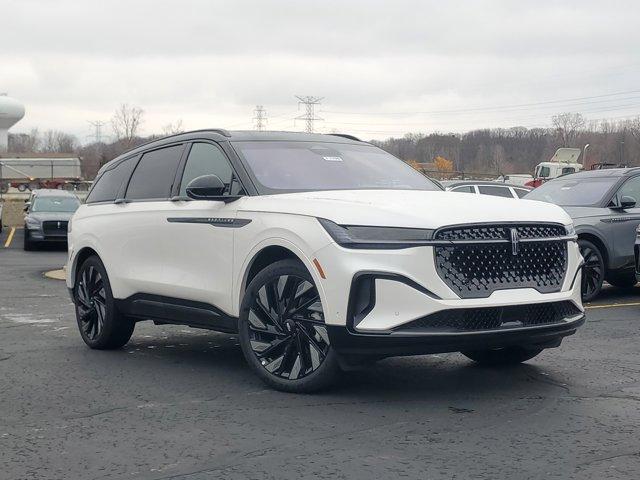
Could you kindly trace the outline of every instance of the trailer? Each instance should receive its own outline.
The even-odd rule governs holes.
[[[46,155],[23,156],[15,155],[11,157],[0,156],[0,191],[4,193],[11,187],[15,188],[22,192],[39,188],[62,189],[69,185],[73,185],[82,182],[81,171],[81,161],[79,157],[64,155]]]

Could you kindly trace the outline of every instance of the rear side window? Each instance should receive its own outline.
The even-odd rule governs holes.
[[[87,204],[93,203],[114,201],[116,198],[124,181],[129,178],[136,163],[137,157],[132,157],[121,162],[116,166],[106,171],[97,179],[86,200]]]
[[[127,189],[126,198],[130,200],[157,199],[165,199],[169,197],[177,168],[183,149],[183,145],[177,145],[152,151],[143,155],[131,178]]]
[[[456,192],[471,193],[475,193],[474,187],[469,185],[467,186],[462,186],[453,188],[451,191]]]
[[[479,193],[482,194],[510,198],[514,198],[509,188],[496,186],[478,186]]]
[[[525,189],[518,188],[514,188],[515,193],[516,193],[519,198],[523,198],[528,192],[529,194],[529,190]]]

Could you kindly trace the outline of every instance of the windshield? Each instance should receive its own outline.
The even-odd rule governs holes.
[[[539,200],[563,206],[591,206],[600,203],[605,195],[614,184],[618,181],[618,177],[576,177],[572,178],[569,177],[565,178],[561,178],[550,181],[533,190],[524,197],[529,200]]]
[[[250,169],[253,179],[262,193],[354,189],[434,190],[441,190],[436,184],[397,158],[374,146],[332,143],[264,141],[233,143]]]
[[[546,178],[550,176],[550,168],[547,166],[538,166],[536,170],[536,177],[539,177]]]
[[[80,203],[78,199],[70,197],[48,197],[36,197],[33,205],[31,209],[32,212],[66,212],[70,213],[75,212],[80,205]]]

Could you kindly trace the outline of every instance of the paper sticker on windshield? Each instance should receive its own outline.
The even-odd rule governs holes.
[[[337,162],[341,162],[344,160],[340,157],[336,156],[323,156],[323,157],[326,161]]]

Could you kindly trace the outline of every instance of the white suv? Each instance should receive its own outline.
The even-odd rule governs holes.
[[[234,132],[206,130],[181,134],[148,143],[113,160],[102,168],[88,197],[69,223],[68,287],[73,298],[82,339],[93,349],[119,348],[128,342],[137,321],[151,320],[239,334],[242,350],[251,368],[270,386],[287,391],[313,391],[329,384],[340,369],[357,367],[388,356],[460,351],[475,361],[494,364],[524,362],[572,334],[585,321],[580,296],[580,256],[570,218],[561,208],[547,203],[444,192],[427,178],[381,149],[350,136],[268,132]]]

